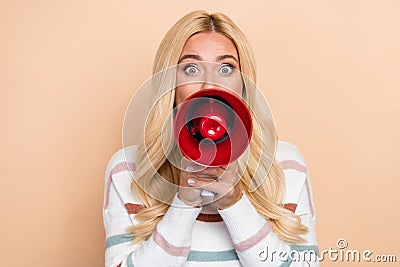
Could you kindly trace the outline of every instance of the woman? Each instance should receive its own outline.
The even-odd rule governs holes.
[[[103,215],[106,234],[106,266],[320,266],[315,256],[318,251],[315,232],[315,216],[309,179],[303,156],[295,145],[278,140],[272,120],[266,116],[251,83],[256,81],[255,61],[249,45],[244,35],[228,17],[220,13],[212,14],[202,11],[194,11],[181,18],[168,32],[161,43],[154,61],[153,74],[158,74],[152,95],[154,105],[148,117],[143,144],[122,149],[115,154],[107,166]],[[241,73],[240,82],[229,77],[223,81],[236,81],[228,86],[252,107],[252,116],[257,116],[250,144],[243,156],[225,168],[210,167],[200,170],[196,164],[183,159],[180,168],[170,161],[177,149],[172,133],[173,117],[170,112],[193,93],[215,86],[214,80],[192,83],[184,79],[208,72],[220,77]],[[205,189],[214,193],[214,197],[203,197],[201,193]],[[163,75],[163,71],[172,68],[176,76]]]

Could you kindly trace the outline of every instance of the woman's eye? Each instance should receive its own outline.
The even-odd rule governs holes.
[[[188,67],[187,65],[184,69],[185,73],[192,75],[196,74],[200,71],[199,70],[196,66],[190,65]]]
[[[229,64],[225,65],[221,66],[221,67],[219,71],[223,74],[229,74],[233,71],[234,67]]]

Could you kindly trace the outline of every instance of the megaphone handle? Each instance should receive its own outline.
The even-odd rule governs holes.
[[[203,189],[201,192],[201,196],[208,196],[212,197],[216,194],[215,193],[208,190]]]

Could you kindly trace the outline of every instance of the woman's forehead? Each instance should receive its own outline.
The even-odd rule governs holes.
[[[218,58],[224,57],[231,55],[234,59],[238,60],[238,55],[237,50],[233,42],[227,37],[222,34],[215,32],[208,32],[206,33],[199,33],[192,36],[188,39],[183,49],[181,54],[180,61],[184,58],[182,57],[194,58],[197,56],[199,60],[208,61],[217,61]],[[193,55],[189,57],[187,55]]]

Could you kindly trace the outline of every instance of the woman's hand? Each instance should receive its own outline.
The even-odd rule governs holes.
[[[236,161],[228,165],[227,168],[211,167],[206,168],[195,164],[185,159],[182,162],[182,166],[185,171],[181,171],[180,184],[181,186],[178,195],[181,200],[187,204],[193,206],[199,206],[202,202],[201,190],[205,189],[215,193],[214,198],[214,203],[218,209],[224,209],[233,205],[242,198],[242,192],[238,182],[240,178],[238,170],[238,166]]]
[[[194,177],[194,173],[193,175],[192,172],[196,166],[192,166],[194,165],[190,161],[185,158],[184,157],[181,161],[180,182],[180,184],[178,194],[178,198],[186,204],[190,206],[196,207],[200,207],[200,206],[202,202],[201,189],[194,188],[192,187],[188,184],[188,180],[190,177]]]

